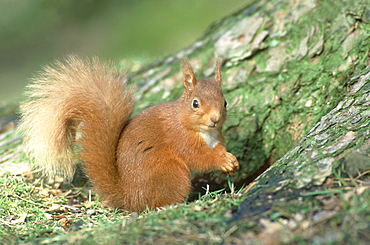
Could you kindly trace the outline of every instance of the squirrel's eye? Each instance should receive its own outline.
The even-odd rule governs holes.
[[[192,104],[193,108],[199,108],[200,106],[198,101],[196,100],[194,100]]]
[[[225,99],[224,106],[225,108],[227,105],[227,101]]]

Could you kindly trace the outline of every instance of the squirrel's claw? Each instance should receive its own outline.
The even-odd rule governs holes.
[[[236,158],[233,154],[226,152],[221,155],[223,156],[227,159],[223,166],[221,166],[221,170],[231,176],[234,176],[234,172],[239,169],[239,164]]]

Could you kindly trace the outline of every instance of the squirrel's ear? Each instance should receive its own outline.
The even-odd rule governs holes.
[[[182,59],[182,64],[181,66],[184,77],[184,82],[183,82],[185,89],[189,92],[193,90],[197,83],[193,70],[187,58],[186,57]]]
[[[221,85],[222,80],[221,67],[221,63],[220,59],[217,59],[216,61],[216,65],[215,78],[216,82],[217,82]]]

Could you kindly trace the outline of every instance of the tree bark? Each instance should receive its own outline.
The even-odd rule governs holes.
[[[370,9],[368,1],[360,1],[300,0],[296,1],[280,0],[268,1],[259,1],[215,23],[191,46],[155,62],[132,75],[129,80],[138,85],[139,110],[160,101],[176,99],[180,94],[182,77],[179,71],[179,64],[183,56],[187,56],[199,77],[207,77],[213,75],[215,57],[220,57],[223,65],[223,86],[229,106],[228,110],[229,117],[225,127],[228,149],[237,156],[241,164],[241,169],[236,175],[234,179],[238,185],[245,184],[273,164],[273,167],[262,175],[268,178],[282,170],[285,174],[279,176],[278,180],[290,179],[283,184],[292,183],[299,187],[306,186],[310,183],[320,184],[331,172],[341,159],[356,159],[354,147],[364,150],[368,148],[367,127],[369,123],[368,96],[369,84],[368,73],[369,53]],[[220,174],[214,175],[213,180],[226,179]]]
[[[228,217],[224,243],[243,244],[278,244],[284,232],[289,235],[309,230],[307,235],[301,235],[301,240],[308,236],[307,240],[315,242],[309,236],[328,226],[332,226],[335,232],[323,232],[324,243],[341,233],[348,232],[347,243],[367,240],[370,214],[368,210],[370,155],[370,78],[369,55],[370,31],[370,5],[368,0],[331,1],[327,0],[258,0],[253,4],[215,23],[192,45],[176,53],[160,59],[132,74],[128,78],[129,82],[137,86],[138,111],[162,101],[169,101],[180,97],[182,89],[182,75],[179,68],[182,57],[188,57],[198,77],[213,77],[215,56],[222,60],[223,84],[228,104],[229,119],[225,125],[225,134],[229,151],[238,157],[241,167],[233,179],[238,186],[250,183],[242,192],[244,200],[235,212],[224,213],[222,217]],[[193,184],[197,186],[206,178],[222,186],[227,186],[223,172],[195,177]],[[345,189],[337,190],[339,184],[331,184],[329,193],[327,180],[334,179],[341,184],[346,185],[341,176],[347,176],[354,183],[349,194]],[[283,228],[269,230],[266,226],[286,222]],[[363,200],[351,197],[365,193]],[[3,152],[15,145],[11,143],[9,147],[4,144]],[[21,138],[14,139],[18,145]],[[306,211],[302,211],[302,205],[306,206]],[[352,229],[352,224],[360,224]],[[262,226],[270,231],[264,232]],[[293,237],[285,243],[294,241]],[[316,231],[312,231],[315,224]]]

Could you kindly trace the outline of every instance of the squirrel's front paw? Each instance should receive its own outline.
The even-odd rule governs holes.
[[[233,176],[235,171],[239,169],[239,164],[236,158],[233,154],[226,152],[220,155],[226,158],[224,159],[226,160],[220,168],[222,171],[230,175],[231,176]]]

